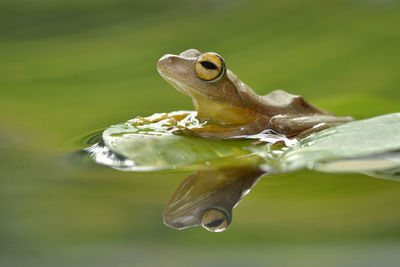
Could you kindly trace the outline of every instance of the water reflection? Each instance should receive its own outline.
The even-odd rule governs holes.
[[[183,229],[194,226],[200,225],[209,231],[218,232],[223,231],[232,223],[232,210],[245,195],[249,193],[251,189],[262,175],[266,173],[258,163],[248,161],[248,164],[244,164],[237,166],[211,166],[203,165],[194,173],[186,178],[178,187],[173,194],[164,210],[163,215],[164,223],[169,226],[178,229]]]
[[[235,158],[236,162],[231,162],[229,166],[223,166],[219,165],[211,166],[205,164],[199,167],[197,171],[192,174],[182,181],[173,194],[164,210],[163,215],[164,223],[171,227],[179,230],[199,225],[208,230],[214,232],[218,232],[226,230],[232,222],[232,210],[245,195],[249,193],[251,189],[263,175],[267,174],[270,168],[261,158],[253,157],[248,158]],[[394,151],[387,153],[372,155],[317,165],[315,169],[326,172],[359,172],[376,178],[391,179],[398,180],[400,176],[400,151]]]

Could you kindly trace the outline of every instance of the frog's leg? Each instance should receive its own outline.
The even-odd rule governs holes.
[[[185,134],[207,138],[214,139],[231,139],[237,137],[254,134],[258,133],[266,129],[270,129],[285,135],[289,138],[302,138],[314,132],[316,132],[353,120],[351,117],[337,117],[330,115],[313,115],[300,117],[279,115],[271,118],[263,117],[260,118],[247,125],[226,127],[222,125],[212,124],[207,124],[197,128],[181,128],[173,132],[176,134]]]
[[[271,119],[271,123],[274,130],[285,135],[290,138],[294,137],[301,138],[306,136],[312,133],[316,132],[341,124],[354,120],[352,117],[337,117],[330,115],[315,115],[299,117],[277,115],[279,116],[275,116]]]

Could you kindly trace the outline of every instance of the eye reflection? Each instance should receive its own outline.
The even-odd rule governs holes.
[[[218,209],[212,208],[212,209],[205,210],[201,218],[201,223],[202,227],[209,231],[216,232],[224,231],[228,226],[230,222],[226,212],[223,211]]]

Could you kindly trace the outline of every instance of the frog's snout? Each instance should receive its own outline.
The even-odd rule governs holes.
[[[175,55],[171,54],[166,54],[159,59],[157,63],[157,69],[160,74],[164,77],[171,78],[169,79],[181,80],[188,76],[188,72],[189,72],[189,74],[192,69],[190,65],[190,61],[186,60],[180,56]]]
[[[157,63],[157,69],[159,70],[163,68],[167,65],[173,64],[176,58],[176,56],[171,54],[166,54],[159,59]]]
[[[158,72],[162,75],[168,75],[170,71],[169,70],[170,66],[172,66],[175,60],[175,56],[171,54],[166,54],[159,59],[157,63],[157,68]]]

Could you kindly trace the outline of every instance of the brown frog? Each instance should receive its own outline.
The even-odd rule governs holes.
[[[208,138],[225,139],[246,135],[255,134],[268,129],[272,130],[290,137],[302,137],[314,132],[322,130],[335,125],[351,121],[352,117],[337,117],[310,104],[298,95],[293,95],[281,90],[273,91],[264,96],[260,96],[244,83],[226,67],[226,63],[220,55],[212,52],[202,53],[194,49],[189,49],[178,55],[167,54],[160,58],[157,64],[157,69],[161,76],[178,90],[191,97],[197,113],[197,117],[202,123],[200,127],[178,130],[184,133]]]

